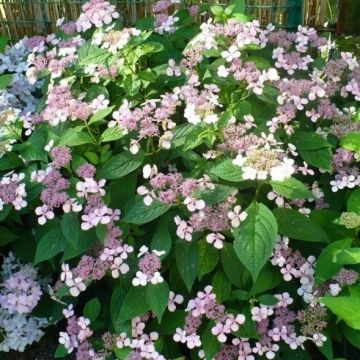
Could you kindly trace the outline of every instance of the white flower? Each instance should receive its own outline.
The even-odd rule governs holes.
[[[228,70],[224,65],[220,65],[218,69],[217,74],[219,77],[223,77],[225,78],[229,75],[229,71]]]
[[[63,282],[65,282],[73,277],[68,264],[64,263],[63,263],[61,267],[62,271],[60,276],[60,280]]]
[[[340,293],[341,289],[340,285],[338,283],[334,283],[329,285],[330,293],[332,296],[336,296]]]
[[[267,198],[272,201],[275,200],[276,205],[279,207],[283,207],[285,202],[283,197],[282,197],[274,191],[270,191],[267,195]]]
[[[177,328],[175,334],[173,335],[173,339],[176,343],[177,342],[185,343],[187,339],[186,335],[186,331],[181,329],[182,328]]]
[[[151,166],[150,164],[146,164],[143,168],[143,177],[144,179],[148,179],[152,177],[157,174],[158,170],[156,165]]]
[[[54,212],[49,209],[47,205],[42,205],[44,206],[38,207],[35,210],[36,215],[39,215],[38,222],[40,225],[44,225],[45,224],[47,220],[53,219],[55,215]]]
[[[121,275],[119,274],[126,274],[129,270],[129,266],[125,263],[124,263],[122,258],[120,257],[116,257],[114,260],[112,265],[111,266],[111,273],[113,278],[117,278]]]
[[[239,227],[242,221],[244,221],[247,217],[248,214],[245,211],[241,212],[241,207],[240,205],[236,205],[233,210],[233,211],[228,212],[227,216],[231,221],[231,226],[234,228]]]
[[[214,247],[218,249],[224,248],[223,247],[223,240],[226,238],[220,233],[211,233],[207,235],[206,240],[209,244],[214,244]]]
[[[184,300],[184,297],[180,294],[175,294],[174,292],[170,291],[169,294],[168,306],[167,306],[169,311],[172,312],[174,312],[176,309],[176,304],[182,304]]]
[[[254,321],[261,322],[259,321],[263,320],[267,319],[267,317],[273,314],[273,309],[268,306],[264,305],[260,305],[260,307],[254,307],[251,309],[252,319]]]
[[[205,208],[205,203],[202,199],[198,200],[194,199],[195,198],[186,197],[184,201],[184,204],[187,205],[187,209],[191,212],[193,212],[197,210],[201,210]]]
[[[135,276],[132,281],[133,286],[146,286],[147,282],[147,275],[141,272],[142,271],[137,271]]]
[[[160,273],[161,272],[155,272],[153,276],[150,280],[151,283],[155,285],[156,284],[162,283],[164,280]]]
[[[44,148],[45,151],[48,152],[51,150],[54,144],[54,140],[52,138]]]
[[[230,62],[235,59],[240,57],[240,52],[237,46],[231,45],[227,51],[222,51],[221,56],[228,62]]]
[[[64,204],[63,205],[63,210],[65,213],[74,212],[80,212],[82,209],[82,205],[77,202],[75,198],[71,198]]]
[[[140,145],[138,141],[136,140],[131,140],[130,143],[130,147],[129,149],[130,153],[134,155],[138,153],[140,149]]]
[[[64,317],[68,319],[69,318],[74,315],[74,313],[73,304],[69,304],[69,306],[67,308],[63,309],[63,313]]]
[[[294,160],[289,158],[285,157],[282,162],[281,165],[274,167],[271,169],[270,174],[272,181],[283,181],[286,179],[291,177],[291,176],[295,171],[294,164]]]
[[[246,158],[245,158],[240,154],[238,154],[234,160],[231,162],[235,165],[242,167],[244,164],[246,160]]]
[[[78,277],[74,279],[69,279],[66,281],[66,285],[70,287],[70,294],[75,297],[79,296],[80,292],[82,292],[86,290],[86,286],[82,279],[79,277]]]
[[[184,112],[184,116],[188,121],[188,122],[193,124],[195,125],[200,123],[201,121],[200,115],[196,114],[196,108],[195,104],[190,103],[188,104],[187,104],[185,109]]]

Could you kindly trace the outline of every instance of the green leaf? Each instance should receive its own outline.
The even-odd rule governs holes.
[[[105,49],[101,49],[88,43],[85,43],[78,51],[78,61],[81,66],[84,66],[92,64],[101,65],[106,65],[105,61],[109,58],[111,54],[106,50]]]
[[[214,269],[217,264],[218,260],[218,252],[214,247],[213,245],[209,244],[206,240],[202,239],[203,240],[198,241],[199,255],[199,260],[200,258],[198,273],[199,280],[201,280],[204,275],[210,272]]]
[[[54,357],[55,359],[62,358],[68,355],[68,352],[64,345],[60,344],[58,344],[54,354]]]
[[[211,12],[215,15],[217,16],[221,16],[223,14],[224,10],[222,6],[218,5],[214,5],[210,7]]]
[[[332,243],[322,250],[320,255],[317,260],[316,266],[315,279],[315,283],[318,285],[330,279],[335,275],[341,270],[342,266],[334,262],[337,253],[341,253],[343,249],[347,248],[351,246],[352,240],[350,239],[344,239]]]
[[[273,295],[266,294],[261,296],[258,299],[259,303],[265,305],[276,305],[278,303],[278,299],[273,296]]]
[[[117,359],[120,360],[124,360],[128,359],[129,355],[133,350],[131,348],[127,347],[119,349],[120,348],[114,348],[113,350],[115,354]]]
[[[10,83],[12,79],[13,74],[4,74],[0,76],[0,90],[3,90],[7,88]]]
[[[169,253],[171,248],[172,242],[171,234],[169,228],[169,219],[167,219],[163,216],[159,221],[156,228],[155,232],[152,238],[151,245],[151,250],[165,251],[166,254],[164,256]]]
[[[225,243],[223,248],[220,252],[221,262],[225,273],[233,285],[239,288],[245,288],[249,284],[250,276],[248,272],[243,265],[239,260],[235,252],[232,244]]]
[[[290,178],[281,182],[275,181],[269,181],[274,190],[280,195],[288,199],[306,199],[315,197],[307,188],[303,183],[298,180],[294,178]]]
[[[237,228],[234,231],[234,235],[235,239],[234,244],[234,248],[237,255],[240,260],[250,272],[254,280],[256,279],[261,269],[270,257],[275,245],[277,234],[277,223],[271,211],[263,204],[253,202],[246,210],[248,215],[246,220]]]
[[[349,326],[357,330],[360,330],[360,314],[359,310],[360,306],[360,298],[356,296],[346,296],[332,297],[328,296],[321,299],[321,303],[325,304],[331,311],[341,319],[345,321]]]
[[[195,195],[205,201],[206,205],[214,205],[219,203],[223,201],[236,190],[236,188],[220,184],[215,184],[215,188],[214,190],[208,189],[199,191],[195,191]]]
[[[176,263],[179,273],[185,284],[190,292],[198,271],[199,265],[199,252],[197,244],[195,241],[188,242],[186,241],[180,241],[176,243],[175,250]]]
[[[0,246],[4,246],[6,245],[18,237],[18,236],[5,227],[1,226],[0,227]]]
[[[242,174],[240,167],[233,164],[231,159],[228,159],[216,165],[215,167],[211,168],[210,173],[215,175],[226,181],[238,182],[243,181]]]
[[[154,285],[149,283],[146,288],[146,300],[149,305],[151,310],[156,314],[158,321],[160,324],[164,311],[166,310],[169,298],[169,287],[166,281],[163,281],[162,283]]]
[[[354,152],[360,153],[360,132],[351,132],[347,134],[346,135],[342,140],[341,139],[340,145],[344,148],[351,151],[356,151]]]
[[[95,112],[90,119],[88,125],[93,124],[98,122],[102,120],[112,112],[115,106],[111,106],[111,107],[101,109]]]
[[[313,132],[304,132],[300,131],[295,133],[291,139],[291,141],[296,147],[302,157],[308,164],[330,171],[332,170],[332,157],[331,144],[328,142],[321,136]]]
[[[1,36],[0,37],[0,53],[3,53],[5,51],[7,44],[9,40],[8,36],[4,35],[3,35]]]
[[[120,139],[123,137],[123,133],[120,127],[116,126],[115,127],[109,128],[108,128],[102,133],[99,141],[101,142],[99,143],[109,142]]]
[[[332,170],[332,153],[331,148],[321,148],[323,149],[311,150],[299,150],[299,152],[302,157],[307,163],[311,165],[325,170],[330,171]]]
[[[121,287],[119,286],[113,290],[111,297],[110,304],[110,315],[112,323],[114,327],[115,331],[119,333],[121,329],[121,324],[120,311],[123,303],[124,297],[124,293]]]
[[[225,274],[222,270],[218,270],[212,279],[212,282],[213,290],[216,295],[217,302],[221,304],[222,303],[226,301],[229,297],[231,292],[231,284]]]
[[[61,146],[78,146],[86,144],[91,144],[94,142],[93,141],[89,134],[82,132],[83,126],[78,126],[76,127],[67,129],[63,135],[60,138],[58,145]]]
[[[94,229],[92,229],[85,232],[86,231],[80,231],[79,234],[78,241],[76,245],[69,242],[66,244],[61,262],[63,262],[69,259],[71,259],[77,256],[82,254],[92,246],[96,240],[96,233]]]
[[[60,226],[52,227],[43,237],[41,237],[37,245],[34,263],[35,265],[41,262],[49,259],[53,257],[59,253],[64,250],[66,242],[62,233]]]
[[[111,158],[104,165],[101,169],[99,173],[99,178],[111,179],[109,180],[120,178],[134,171],[139,168],[142,164],[144,157],[144,153],[140,151],[135,155],[133,155],[129,152],[124,152]]]
[[[343,329],[343,333],[348,341],[355,347],[359,349],[360,349],[360,331],[355,330],[348,326],[344,325]]]
[[[63,234],[68,242],[76,248],[78,244],[79,237],[80,227],[78,216],[76,213],[65,213],[62,218],[61,223],[61,229]]]
[[[279,94],[279,90],[272,86],[266,85],[265,84],[263,91],[264,92],[260,95],[258,95],[258,98],[262,100],[264,102],[271,105],[278,105],[277,98]]]
[[[327,338],[327,339],[323,344],[323,345],[319,347],[319,351],[325,356],[327,360],[332,360],[334,359],[333,354],[333,349],[331,336],[328,333],[324,332],[323,333]]]
[[[282,235],[298,240],[308,241],[315,242],[327,242],[329,241],[327,236],[323,229],[316,223],[302,214],[295,210],[284,208],[278,208],[273,211],[274,215],[278,224],[278,232]]]
[[[221,345],[219,341],[217,341],[216,337],[212,334],[211,330],[214,325],[215,325],[214,322],[210,321],[207,325],[205,329],[203,331],[201,335],[201,344],[203,349],[205,353],[205,358],[208,359],[214,359],[217,353],[219,352]]]
[[[339,270],[342,268],[342,265],[352,265],[359,264],[360,262],[360,248],[359,247],[357,248],[344,249],[339,253],[334,255],[336,264],[339,264],[340,269]],[[351,244],[351,240],[350,239],[350,243],[349,246]]]
[[[347,209],[349,212],[353,212],[359,215],[360,215],[360,188],[359,188],[354,191],[351,194],[348,199],[347,204]]]
[[[185,123],[177,126],[173,129],[173,133],[172,144],[173,147],[178,147],[184,145],[185,139],[188,134],[190,134],[194,126],[193,124]]]
[[[135,224],[144,224],[149,222],[157,218],[162,215],[169,210],[171,206],[167,204],[164,204],[155,199],[150,206],[145,205],[142,197],[136,196],[133,204],[129,210],[125,214],[122,220],[125,222]]]
[[[274,272],[273,266],[269,264],[266,264],[261,270],[255,282],[251,288],[249,292],[249,296],[253,296],[264,292],[272,289],[278,286],[283,280],[281,274],[278,272]]]
[[[147,302],[145,301],[146,297],[146,287],[140,286],[132,287],[129,289],[124,298],[123,303],[120,310],[119,319],[122,322],[129,320],[137,316],[140,316],[147,312],[150,308]]]
[[[233,0],[228,4],[233,5],[234,5],[234,7],[231,14],[243,14],[245,10],[245,0]]]
[[[85,304],[83,311],[84,316],[90,320],[92,322],[93,322],[97,319],[99,315],[101,310],[101,306],[100,302],[98,298],[94,298],[90,300]]]

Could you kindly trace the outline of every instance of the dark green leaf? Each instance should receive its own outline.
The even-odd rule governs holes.
[[[140,151],[140,152],[133,156],[130,152],[124,152],[120,154],[113,157],[105,163],[99,173],[99,178],[111,179],[115,179],[120,178],[134,171],[139,168],[142,164],[144,157],[144,153]]]
[[[85,304],[83,311],[84,316],[90,320],[92,322],[93,322],[97,319],[99,315],[101,310],[101,306],[100,302],[98,298],[94,298],[90,300]]]
[[[359,215],[360,215],[360,188],[352,192],[348,199],[347,204],[347,209],[349,212],[353,212]]]
[[[263,204],[253,202],[246,210],[248,215],[247,218],[239,227],[234,230],[234,235],[235,239],[234,244],[234,248],[237,255],[240,260],[250,272],[254,280],[271,255],[275,245],[277,234],[277,223],[271,211]]]
[[[222,270],[218,270],[212,279],[212,284],[214,293],[216,294],[216,298],[218,303],[222,303],[226,301],[229,297],[231,292],[231,284],[230,282]]]
[[[78,244],[79,234],[80,230],[80,226],[78,216],[76,213],[70,213],[65,213],[62,218],[61,222],[61,226],[62,232],[66,239],[70,244],[76,248]]]
[[[39,241],[37,245],[34,263],[37,264],[43,261],[50,259],[62,251],[63,251],[66,243],[66,241],[62,233],[60,226],[57,226],[50,229]]]
[[[146,287],[140,286],[134,287],[134,286],[129,289],[124,298],[123,303],[120,310],[119,319],[122,322],[133,318],[137,316],[140,316],[147,312],[150,308],[147,302],[145,301],[146,297]]]
[[[146,300],[149,305],[151,310],[156,314],[158,321],[160,324],[164,311],[166,310],[169,298],[169,287],[166,281],[163,281],[162,283],[154,285],[152,284],[148,284],[146,290]]]
[[[185,284],[190,292],[198,271],[199,265],[199,252],[197,244],[195,241],[188,242],[186,241],[180,241],[176,243],[175,250],[176,263],[179,273]]]
[[[237,182],[243,181],[242,174],[240,167],[233,164],[231,159],[228,159],[224,161],[215,166],[215,167],[211,168],[210,173],[211,173],[219,177],[224,180],[230,181]]]
[[[200,259],[198,272],[198,276],[200,280],[206,274],[212,271],[215,267],[218,261],[218,252],[214,247],[214,246],[210,244],[205,240],[200,240],[199,242],[198,240],[199,254],[199,259]]]
[[[317,260],[315,277],[315,281],[317,285],[318,285],[332,278],[343,266],[334,262],[337,253],[341,253],[343,249],[347,248],[351,246],[352,240],[350,239],[344,239],[332,243],[322,250],[320,255]]]
[[[316,223],[302,214],[295,210],[284,208],[278,208],[273,211],[275,217],[278,224],[278,230],[281,235],[287,236],[294,239],[306,241],[319,242],[328,242],[328,238],[326,234],[322,228]]]
[[[170,209],[170,205],[161,203],[157,200],[153,201],[150,206],[145,205],[142,197],[137,196],[133,204],[129,210],[125,214],[122,220],[125,222],[135,224],[144,224],[149,222],[157,218],[163,214]]]
[[[246,288],[250,281],[250,275],[246,269],[239,260],[235,252],[232,244],[225,243],[223,248],[220,252],[221,262],[224,270],[227,276],[231,282],[233,284],[239,288]]]
[[[288,199],[306,199],[314,197],[311,191],[309,191],[305,185],[297,179],[293,178],[289,178],[281,182],[277,181],[270,181],[271,186],[273,187],[274,191]]]

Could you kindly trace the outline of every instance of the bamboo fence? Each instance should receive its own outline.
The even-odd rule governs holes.
[[[19,39],[26,35],[30,36],[35,35],[44,35],[55,31],[55,26],[56,20],[63,17],[67,20],[76,20],[81,11],[81,7],[85,0],[0,0],[0,34],[6,34],[13,40]],[[323,26],[326,20],[326,0],[246,0],[247,6],[247,13],[258,19],[263,26],[271,22],[281,28],[295,28],[297,24],[301,23],[311,26]],[[152,15],[152,10],[153,0],[116,0],[112,2],[116,5],[121,17],[122,23],[127,24],[134,23],[137,19]],[[215,0],[201,0],[196,3],[208,4],[219,3],[227,4],[227,0],[213,1]],[[189,5],[190,1],[182,1],[179,7]]]

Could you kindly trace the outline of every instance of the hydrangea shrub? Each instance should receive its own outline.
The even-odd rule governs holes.
[[[211,19],[200,24],[197,20],[204,9],[196,5],[176,12],[171,1],[161,0],[154,5],[154,18],[140,20],[133,28],[121,28],[115,7],[105,0],[90,0],[75,24],[59,19],[57,34],[25,38],[11,47],[1,38],[0,72],[1,101],[0,108],[0,242],[3,254],[0,295],[1,351],[22,351],[40,339],[47,327],[56,328],[58,345],[54,359],[74,355],[79,360],[98,359],[277,359],[323,357],[330,360],[360,348],[359,281],[360,176],[358,165],[360,150],[360,64],[351,53],[338,53],[331,42],[311,28],[300,27],[292,33],[261,26],[243,15],[244,5],[240,0],[225,8],[213,5]]]

